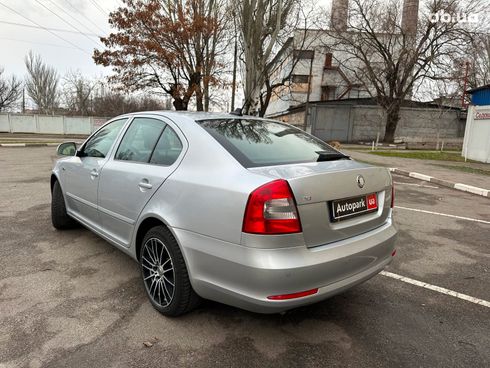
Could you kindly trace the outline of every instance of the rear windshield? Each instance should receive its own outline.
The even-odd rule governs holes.
[[[199,120],[198,123],[207,131],[245,167],[256,167],[311,162],[317,162],[322,154],[337,153],[331,146],[297,128],[275,121],[244,119]]]

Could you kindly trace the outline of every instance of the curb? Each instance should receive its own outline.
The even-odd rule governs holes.
[[[390,171],[397,174],[429,182],[453,189],[485,197],[490,198],[490,190],[485,189],[460,183],[455,183],[439,179],[423,174],[415,172],[410,172],[402,170],[395,168],[390,168]]]
[[[34,147],[53,146],[57,146],[61,143],[2,143],[1,145],[0,143],[0,147]]]

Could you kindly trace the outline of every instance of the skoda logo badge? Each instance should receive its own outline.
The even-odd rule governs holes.
[[[357,183],[359,187],[359,188],[363,188],[365,184],[365,180],[363,176],[362,175],[358,175],[357,178]]]

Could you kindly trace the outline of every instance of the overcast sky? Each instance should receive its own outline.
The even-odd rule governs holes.
[[[95,65],[91,57],[94,48],[101,47],[96,35],[107,35],[110,29],[107,21],[109,12],[123,3],[119,0],[0,0],[0,66],[4,68],[6,73],[20,76],[25,75],[24,58],[29,50],[41,55],[46,62],[56,68],[62,75],[69,70],[78,70],[89,76],[97,76],[111,72],[106,68]],[[71,32],[46,31],[39,27],[67,30]],[[7,23],[15,23],[38,28],[33,28]]]
[[[107,21],[109,12],[122,5],[122,0],[0,0],[0,67],[4,67],[6,74],[15,74],[20,77],[25,74],[24,59],[29,50],[41,55],[44,61],[53,66],[63,75],[70,70],[79,70],[87,76],[93,77],[110,74],[110,69],[95,65],[91,57],[94,48],[101,47],[96,35],[108,35],[110,28]],[[46,31],[41,27],[56,29],[68,30],[71,32]],[[321,0],[316,3],[329,4],[331,0]],[[18,24],[29,25],[27,28]]]

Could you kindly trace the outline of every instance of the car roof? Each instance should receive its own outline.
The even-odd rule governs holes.
[[[195,121],[211,119],[238,119],[242,118],[251,119],[261,119],[253,116],[244,115],[242,116],[224,112],[204,112],[200,111],[196,112],[188,111],[157,110],[158,111],[148,111],[136,112],[128,114],[130,116],[142,114],[158,115],[166,117],[172,120],[184,117],[191,120]]]

